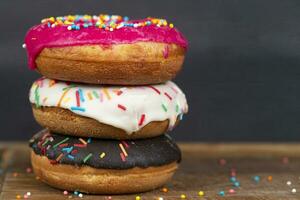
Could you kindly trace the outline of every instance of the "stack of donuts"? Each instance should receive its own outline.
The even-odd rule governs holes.
[[[45,129],[33,136],[30,141],[32,166],[35,173],[42,181],[54,187],[69,191],[77,191],[98,194],[115,194],[143,192],[157,188],[165,184],[172,176],[176,170],[181,159],[181,153],[177,145],[166,132],[173,129],[177,125],[188,108],[185,96],[178,86],[171,81],[181,69],[187,47],[187,42],[183,35],[170,23],[165,20],[150,17],[139,20],[130,20],[126,17],[114,15],[71,15],[43,19],[40,24],[33,27],[27,32],[24,47],[27,51],[30,68],[40,73],[42,77],[34,82],[30,90],[29,97],[35,119]]]

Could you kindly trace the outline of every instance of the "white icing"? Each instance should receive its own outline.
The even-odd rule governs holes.
[[[169,128],[171,129],[174,125],[178,116],[181,118],[182,114],[187,112],[188,108],[185,96],[175,83],[169,81],[163,84],[148,86],[121,87],[115,86],[87,85],[71,83],[71,84],[46,78],[41,78],[33,83],[30,92],[30,102],[37,106],[56,107],[67,109],[79,115],[92,118],[102,123],[110,125],[124,130],[129,134],[137,131],[152,121],[160,121],[169,120]],[[77,92],[80,106],[77,106],[77,101],[76,94]]]

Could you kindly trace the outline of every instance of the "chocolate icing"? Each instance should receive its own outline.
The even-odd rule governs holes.
[[[105,169],[129,169],[135,167],[147,168],[153,166],[160,166],[172,163],[173,162],[180,162],[181,158],[181,153],[178,147],[168,135],[164,135],[153,138],[140,140],[126,140],[122,141],[116,140],[105,140],[90,138],[84,138],[72,137],[51,133],[47,130],[43,130],[35,135],[30,141],[30,146],[36,154],[46,156],[52,164],[66,164],[80,166],[86,165],[91,167]],[[122,146],[126,150],[122,152]],[[105,152],[105,156],[101,158],[101,154],[104,155]],[[126,157],[125,154],[129,156]]]

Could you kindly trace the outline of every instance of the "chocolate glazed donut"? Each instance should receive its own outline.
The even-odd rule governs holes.
[[[139,192],[150,190],[159,187],[172,177],[177,167],[177,163],[181,161],[181,154],[179,149],[169,136],[165,135],[149,139],[139,140],[125,140],[121,141],[115,140],[103,140],[87,138],[81,138],[65,136],[54,134],[44,130],[33,137],[30,141],[30,145],[32,149],[32,162],[33,168],[37,176],[43,181],[55,187],[70,190],[77,190],[89,193],[108,193],[113,194]]]

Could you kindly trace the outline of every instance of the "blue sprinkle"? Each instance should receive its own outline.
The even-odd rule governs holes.
[[[233,184],[235,187],[239,187],[240,186],[240,182],[239,181],[235,181],[237,182],[233,182],[235,183]]]
[[[77,107],[71,107],[71,110],[80,111],[85,112],[85,108]]]
[[[89,138],[88,137],[87,143],[91,143],[91,140],[93,139]]]
[[[219,194],[221,196],[225,196],[225,192],[224,191],[220,191]]]
[[[84,29],[85,28],[88,28],[90,26],[87,24],[83,24]]]
[[[47,23],[48,27],[51,27],[51,24],[49,22]]]
[[[80,193],[78,191],[74,191],[74,195],[78,195]]]
[[[259,182],[260,180],[260,176],[254,176],[253,179],[255,182]]]
[[[129,17],[128,16],[124,16],[123,19],[124,21],[128,21],[129,19]]]
[[[67,148],[63,148],[62,151],[67,151],[65,152],[70,153],[73,149],[73,147],[65,147]]]
[[[67,155],[68,157],[69,158],[73,160],[75,159],[75,157],[71,155]]]
[[[236,177],[230,177],[230,182],[236,182],[237,181]]]
[[[183,114],[180,114],[179,117],[180,120],[184,119],[183,118]]]
[[[79,94],[80,98],[80,99],[83,103],[85,100],[84,98],[82,89],[78,89]]]

